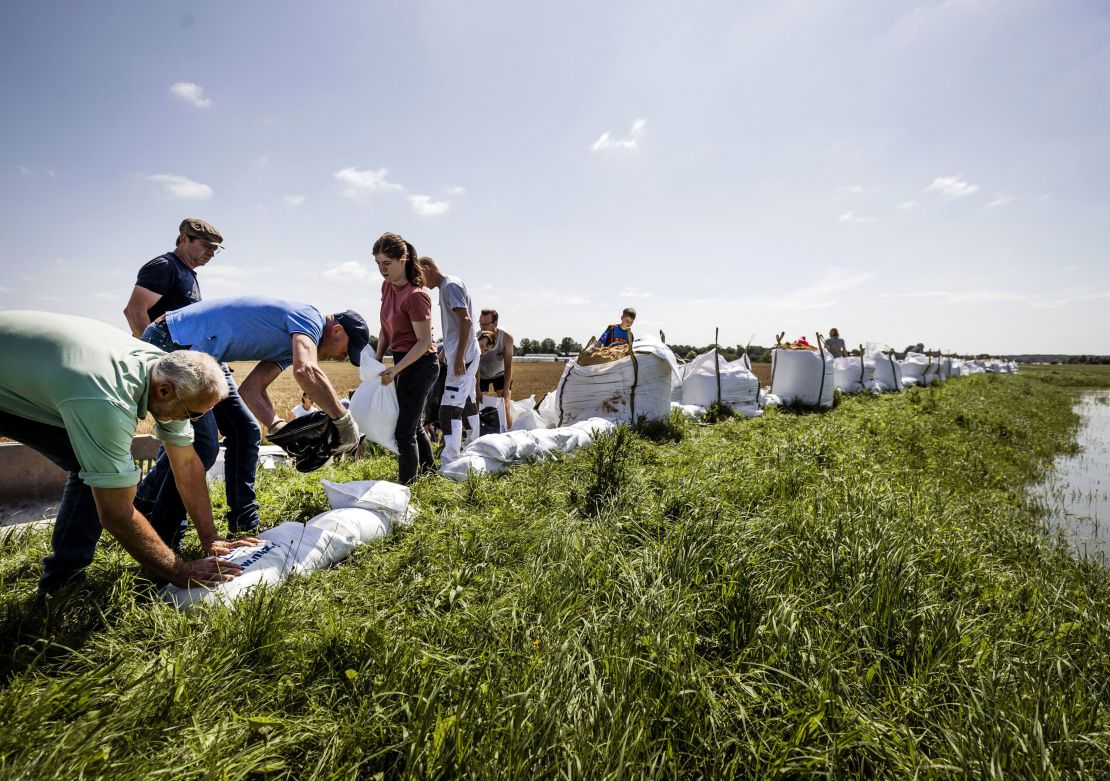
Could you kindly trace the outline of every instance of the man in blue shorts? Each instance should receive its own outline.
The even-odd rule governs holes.
[[[340,434],[342,452],[356,451],[360,437],[358,428],[317,361],[349,357],[352,363],[359,366],[361,350],[369,343],[369,331],[363,317],[352,311],[325,316],[308,304],[262,296],[246,296],[200,302],[159,317],[145,329],[142,339],[166,351],[190,349],[206,353],[223,364],[230,394],[214,408],[226,441],[228,522],[230,532],[250,533],[258,528],[258,508],[254,486],[261,433],[257,418],[274,434],[286,423],[275,412],[266,388],[291,364],[298,384],[334,422]],[[140,487],[136,505],[161,533],[181,527],[185,513],[172,480],[166,480],[168,468],[162,455]],[[197,452],[208,469],[218,456],[217,426],[213,415],[206,415],[194,424]],[[226,364],[232,361],[259,361],[238,388]]]
[[[177,310],[202,300],[196,269],[207,264],[222,247],[223,237],[211,224],[194,217],[188,217],[180,223],[175,249],[147,262],[140,270],[124,313],[133,335],[138,339],[152,321],[169,311]]]

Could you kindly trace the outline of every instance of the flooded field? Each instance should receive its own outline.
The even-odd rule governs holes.
[[[1036,493],[1048,506],[1050,523],[1061,529],[1068,538],[1071,546],[1080,557],[1100,557],[1105,563],[1110,555],[1110,390],[1095,390],[1081,393],[1076,409],[1082,417],[1081,429],[1077,436],[1078,449],[1075,453],[1058,455],[1052,471]]]

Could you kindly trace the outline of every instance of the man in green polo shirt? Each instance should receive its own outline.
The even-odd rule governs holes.
[[[154,436],[165,444],[176,483],[207,553],[219,556],[238,544],[221,539],[215,531],[203,465],[192,448],[193,434],[190,420],[208,411],[228,393],[225,376],[214,358],[189,350],[168,354],[103,323],[67,315],[26,311],[0,311],[0,433],[40,452],[69,473],[54,528],[51,555],[46,558],[38,591],[47,595],[79,575],[91,561],[102,528],[110,532],[137,561],[177,585],[223,582],[239,574],[239,566],[214,557],[186,563],[179,559],[132,504],[140,474],[130,453],[137,421],[149,413],[155,418]]]

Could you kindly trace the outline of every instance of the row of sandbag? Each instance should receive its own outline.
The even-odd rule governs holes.
[[[161,591],[161,598],[179,609],[189,610],[201,604],[214,603],[229,604],[258,586],[279,584],[294,575],[305,575],[331,566],[346,558],[358,547],[368,542],[389,536],[397,525],[410,523],[416,511],[410,504],[410,491],[407,487],[387,481],[367,481],[340,483],[322,480],[332,509],[316,516],[306,523],[286,522],[258,534],[259,545],[237,548],[221,558],[237,563],[242,569],[241,574],[232,580],[213,586],[196,585],[185,588],[169,585]]]
[[[554,457],[559,454],[569,454],[592,444],[596,436],[611,432],[616,428],[616,424],[604,418],[592,418],[569,426],[512,431],[481,436],[464,447],[457,459],[442,465],[438,473],[457,481],[465,480],[470,474],[495,474],[514,464]]]

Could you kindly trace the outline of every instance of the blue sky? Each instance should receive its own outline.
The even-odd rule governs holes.
[[[228,248],[199,273],[206,298],[260,292],[304,300],[326,311],[354,308],[375,322],[381,294],[369,247],[382,231],[395,230],[467,283],[477,306],[498,308],[502,326],[517,336],[585,339],[635,305],[641,332],[664,329],[670,342],[708,344],[719,326],[723,343],[769,344],[782,329],[793,336],[837,326],[850,344],[873,341],[973,352],[1110,352],[1110,5],[1095,1],[953,0],[946,2],[418,2],[286,4],[255,2],[45,2],[4,4],[0,75],[3,91],[0,204],[8,229],[0,250],[0,306],[79,313],[125,327],[121,312],[141,263],[171,248],[179,219],[196,214],[221,228]]]

